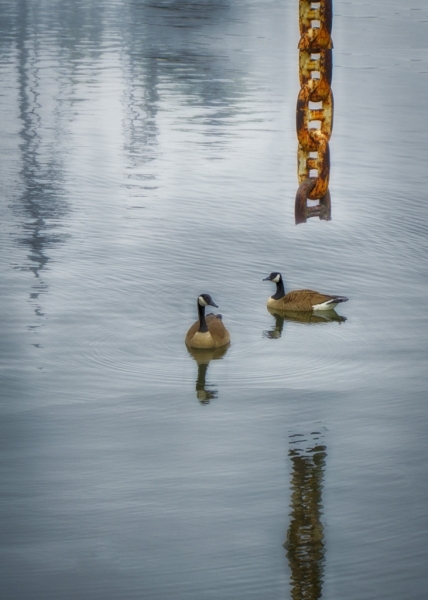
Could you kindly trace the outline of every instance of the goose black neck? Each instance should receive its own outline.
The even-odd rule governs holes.
[[[276,291],[274,295],[272,297],[273,299],[278,300],[285,296],[285,291],[283,281],[281,276],[278,282],[276,282]]]
[[[198,364],[198,375],[196,383],[196,391],[205,391],[206,383],[206,375],[209,363],[209,360],[208,362],[200,364]]]
[[[279,335],[280,338],[281,336],[283,331],[284,323],[284,317],[280,316],[282,315],[275,314],[275,333],[276,331]]]
[[[199,326],[199,330],[198,331],[203,333],[208,331],[208,329],[205,318],[205,306],[202,306],[198,301]]]

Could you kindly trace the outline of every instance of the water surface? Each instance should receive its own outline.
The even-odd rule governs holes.
[[[333,598],[419,599],[426,598],[427,473],[426,462],[427,396],[427,217],[423,207],[426,185],[425,98],[428,86],[427,9],[422,0],[367,3],[335,2],[333,22],[335,121],[331,145],[332,221],[294,225],[294,197],[297,189],[295,107],[298,92],[297,3],[269,0],[202,2],[166,1],[38,2],[1,0],[1,200],[2,276],[1,367],[2,596],[7,600],[27,598],[195,598]],[[337,308],[337,318],[304,320],[272,314],[265,307],[273,285],[261,280],[274,270],[282,271],[287,289],[312,288],[348,296],[351,300]],[[196,316],[196,298],[201,291],[211,293],[233,338],[230,348],[202,359],[188,352],[182,339]]]

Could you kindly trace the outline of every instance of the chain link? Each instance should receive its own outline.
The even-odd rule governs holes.
[[[322,220],[331,220],[331,202],[329,188],[330,160],[329,145],[333,124],[333,96],[331,88],[332,72],[332,51],[333,45],[331,37],[332,21],[332,0],[320,0],[316,2],[309,0],[299,0],[299,21],[301,37],[299,43],[299,72],[301,89],[298,96],[296,112],[296,125],[298,141],[298,179],[299,185],[295,202],[295,224],[305,223],[309,217],[317,216]],[[320,201],[316,206],[307,206],[307,199]],[[317,172],[315,177],[311,171]]]

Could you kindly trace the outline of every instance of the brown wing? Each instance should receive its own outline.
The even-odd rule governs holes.
[[[223,323],[220,315],[215,315],[211,313],[206,318],[208,329],[217,345],[225,345],[230,341],[230,337],[229,333],[225,327]]]
[[[289,293],[285,295],[284,300],[287,299],[287,301],[294,303],[303,302],[309,301],[312,305],[320,304],[334,298],[334,296],[323,294],[312,290],[306,289],[289,292]]]
[[[334,298],[334,296],[323,294],[313,290],[304,289],[290,292],[283,297],[279,302],[281,303],[281,307],[285,309],[289,308],[291,310],[312,310],[313,305],[321,304]]]

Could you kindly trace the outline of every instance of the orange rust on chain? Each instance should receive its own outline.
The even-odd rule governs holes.
[[[316,158],[309,156],[310,152],[306,150],[299,144],[298,149],[298,180],[300,184],[309,178],[311,170],[317,170],[317,177],[313,178],[315,185],[308,193],[308,198],[312,200],[316,200],[325,194],[328,189],[329,182],[330,160],[329,146],[327,140],[323,140],[319,145]]]
[[[330,167],[329,141],[332,133],[334,100],[331,88],[332,74],[332,52],[333,44],[331,39],[332,19],[332,0],[299,0],[300,29],[301,37],[299,44],[299,70],[301,87],[298,97],[296,111],[296,125],[298,141],[298,174],[299,188],[296,196],[295,209],[296,224],[306,222],[307,218],[316,216],[324,220],[331,220],[331,200],[328,188]],[[310,207],[306,206],[307,200],[319,200],[319,204]],[[316,107],[310,107],[310,103],[317,103]]]
[[[326,81],[329,86],[331,86],[332,76],[332,49],[321,49],[316,52],[307,50],[301,50],[299,53],[299,63],[300,85],[302,86],[312,79],[312,72],[319,72],[321,81]]]
[[[314,152],[321,137],[314,134],[319,131],[328,142],[332,134],[333,121],[333,95],[330,87],[328,87],[327,96],[321,100],[318,93],[319,89],[315,87],[315,94],[311,93],[311,84],[313,79],[301,88],[298,97],[296,109],[296,122],[297,136],[300,144]],[[316,108],[314,109],[309,107],[309,102],[322,102],[322,108]],[[321,125],[319,128],[311,128],[310,124],[315,121],[319,121]]]
[[[319,28],[310,28],[301,38],[299,42],[298,48],[301,50],[308,50],[315,51],[321,49],[333,49],[333,43],[330,35],[324,26]]]
[[[313,22],[317,20],[320,21],[320,26],[324,28],[330,36],[332,28],[332,0],[320,0],[317,2],[314,0],[300,0],[299,5],[299,17],[300,35],[302,36],[312,28]],[[315,3],[319,6],[314,7]]]
[[[310,0],[300,0],[299,13],[300,33],[301,37],[298,48],[301,50],[309,50],[330,49],[334,47],[331,39],[332,19],[332,0],[320,0],[320,2],[314,2]],[[319,6],[315,8],[313,4],[318,4]]]

